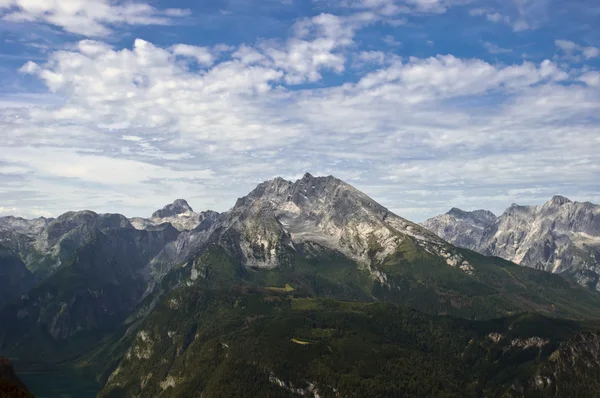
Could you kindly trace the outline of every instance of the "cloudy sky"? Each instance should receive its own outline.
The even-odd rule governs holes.
[[[88,209],[143,217],[179,197],[186,198],[195,209],[226,210],[258,183],[279,175],[294,180],[308,171],[315,175],[334,175],[352,184],[401,215],[418,222],[455,206],[466,209],[487,208],[499,213],[513,202],[538,205],[557,193],[579,200],[600,201],[600,4],[595,0],[201,0],[154,0],[143,2],[108,0],[0,0],[0,215],[55,216],[67,210]]]

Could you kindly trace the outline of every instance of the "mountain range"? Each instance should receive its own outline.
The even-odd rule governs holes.
[[[551,200],[540,206],[521,206],[514,204],[498,217],[489,211],[479,210],[468,212],[454,208],[447,213],[425,221],[422,225],[444,239],[458,246],[474,250],[485,255],[498,256],[521,265],[563,275],[572,279],[594,291],[600,292],[600,206],[587,202],[575,202],[561,196],[554,196]]]
[[[600,368],[596,319],[600,317],[600,297],[567,278],[459,247],[417,224],[396,215],[350,185],[334,177],[314,177],[309,174],[294,182],[278,178],[260,184],[225,213],[196,212],[181,198],[145,219],[86,211],[66,213],[54,219],[25,220],[12,217],[0,218],[0,273],[10,276],[0,281],[6,287],[0,297],[0,329],[0,354],[24,361],[69,364],[91,371],[103,387],[100,396],[188,396],[202,391],[205,396],[345,396],[368,391],[378,396],[393,396],[405,391],[428,396],[459,396],[465,388],[471,396],[522,396],[529,391],[554,393],[560,385],[552,358],[558,357],[582,367]],[[587,370],[578,374],[575,391],[597,388]],[[472,223],[489,222],[496,216],[482,212],[468,216]],[[476,226],[466,239],[481,240]],[[392,382],[396,373],[406,376],[400,383]],[[588,353],[585,357],[574,352],[584,346]],[[447,357],[445,366],[430,365]],[[240,391],[229,381],[236,378]],[[421,378],[427,383],[411,382]]]

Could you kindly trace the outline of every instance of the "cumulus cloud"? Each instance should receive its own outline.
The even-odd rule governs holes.
[[[67,1],[57,0],[1,0],[0,5],[0,14],[3,20],[17,22],[39,22],[57,26],[68,32],[85,36],[108,36],[111,32],[111,27],[121,25],[166,25],[172,23],[172,19],[188,15],[190,10],[178,9],[169,9],[161,11],[145,3],[125,2],[116,2],[108,0],[71,0]]]
[[[349,181],[400,214],[418,221],[452,205],[487,201],[495,211],[520,197],[578,193],[598,175],[600,95],[598,71],[590,67],[578,71],[551,60],[505,64],[447,54],[406,58],[380,49],[372,51],[359,47],[358,31],[377,20],[386,1],[371,0],[352,5],[352,12],[341,16],[325,13],[296,21],[287,39],[250,42],[233,47],[217,45],[201,47],[179,42],[161,46],[139,38],[123,49],[99,40],[85,40],[49,55],[47,62],[26,62],[20,71],[44,84],[48,92],[45,101],[22,98],[0,106],[0,128],[3,132],[0,195],[3,207],[56,213],[85,206],[100,211],[118,211],[133,215],[145,215],[177,197],[186,197],[195,208],[225,210],[262,180],[281,175],[294,177],[308,170],[315,174],[332,174]],[[435,4],[447,7],[450,2],[403,2],[392,2],[413,9],[435,9]],[[322,76],[346,73],[350,62],[353,77],[330,81]]]
[[[346,59],[344,55],[336,51],[351,44],[355,29],[359,27],[364,21],[344,19],[330,14],[322,14],[315,17],[297,22],[294,27],[295,35],[282,47],[274,46],[270,43],[266,43],[262,46],[262,50],[275,67],[286,72],[285,79],[288,84],[299,84],[307,81],[314,82],[321,78],[320,70],[327,69],[340,73],[344,71]]]

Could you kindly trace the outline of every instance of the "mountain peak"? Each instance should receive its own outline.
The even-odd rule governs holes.
[[[176,199],[172,204],[172,205],[177,206],[181,206],[186,207],[190,209],[192,209],[191,208],[188,203],[185,199]]]
[[[461,217],[465,216],[467,212],[463,210],[456,207],[452,207],[447,213],[449,215],[451,215],[457,217]]]
[[[573,202],[569,199],[563,196],[559,195],[556,195],[552,197],[552,199],[547,204],[561,206],[568,203],[572,203]]]
[[[237,251],[245,266],[271,268],[277,266],[280,257],[287,247],[315,243],[340,253],[362,264],[370,264],[375,261],[381,261],[395,251],[401,242],[409,240],[447,260],[450,255],[446,247],[447,243],[425,229],[394,214],[371,198],[349,184],[332,176],[316,177],[307,172],[304,177],[292,183],[282,179],[275,179],[261,183],[248,195],[239,199],[233,209],[226,214],[223,224],[227,228],[219,229],[215,236],[227,242],[234,242],[231,251]],[[253,247],[271,247],[270,252],[257,256]],[[381,243],[376,250],[371,247],[374,238]]]
[[[454,207],[445,214],[452,216],[457,219],[471,219],[480,221],[486,223],[492,222],[497,218],[495,214],[488,210],[483,209],[471,211],[465,211],[458,208]]]
[[[174,217],[180,214],[189,212],[193,212],[193,210],[189,205],[186,200],[182,199],[176,199],[173,203],[168,205],[157,211],[152,214],[152,218],[163,218]]]

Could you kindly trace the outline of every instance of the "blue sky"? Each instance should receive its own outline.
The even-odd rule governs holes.
[[[87,208],[100,212],[117,212],[142,217],[178,197],[186,198],[196,210],[212,209],[224,212],[258,183],[279,175],[293,180],[308,171],[316,175],[334,175],[349,182],[405,218],[420,221],[455,206],[466,209],[487,208],[498,213],[514,202],[538,205],[557,193],[579,200],[600,201],[600,4],[591,0],[564,1],[552,0],[312,0],[218,1],[0,0],[0,215],[56,216],[65,211]]]

